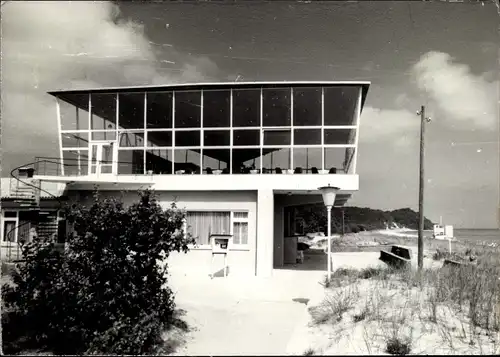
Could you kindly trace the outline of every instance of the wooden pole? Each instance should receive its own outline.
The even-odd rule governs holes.
[[[424,232],[424,209],[423,211],[424,203],[424,162],[425,154],[424,150],[425,138],[425,122],[431,120],[425,117],[425,106],[421,106],[419,114],[421,118],[420,135],[420,149],[419,190],[419,213],[418,236],[418,269],[422,271],[423,265],[424,243],[423,230]]]

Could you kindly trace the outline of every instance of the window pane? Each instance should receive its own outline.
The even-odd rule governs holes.
[[[17,211],[5,211],[4,213],[4,217],[9,218],[16,218],[17,216]]]
[[[97,141],[117,140],[116,139],[116,131],[92,131],[91,134],[92,140]]]
[[[172,128],[172,108],[173,92],[159,92],[155,93],[147,93],[147,128],[165,128],[167,129]]]
[[[150,150],[146,151],[146,171],[153,171],[154,174],[172,174],[172,159],[173,157],[172,150],[168,149],[159,149],[157,150]]]
[[[233,226],[233,243],[236,244],[248,244],[248,223],[242,222],[235,222]]]
[[[75,151],[71,150],[71,151],[64,150],[63,154],[64,176],[73,176],[88,175],[88,166],[89,162],[88,155],[88,150],[81,150]]]
[[[119,124],[120,128],[127,129],[144,129],[144,105],[145,95],[142,91],[137,93],[123,93],[119,94]]]
[[[230,212],[187,212],[186,219],[188,234],[189,232],[199,245],[206,245],[210,244],[210,234],[230,234]]]
[[[263,126],[291,126],[290,95],[290,88],[285,89],[263,89]]]
[[[203,161],[202,166],[205,173],[210,173],[210,169],[213,173],[213,171],[220,170],[225,174],[229,173],[230,165],[229,166],[230,160],[230,149],[203,149]]]
[[[196,131],[179,131],[175,132],[175,146],[178,147],[189,147],[200,146],[200,131],[198,130]]]
[[[120,147],[143,147],[144,145],[144,132],[128,132],[124,133],[120,133],[120,137],[119,144]]]
[[[263,154],[262,161],[264,173],[274,173],[279,172],[280,168],[282,170],[291,169],[290,164],[290,148],[284,148],[280,149],[276,148],[267,148],[263,150]]]
[[[248,212],[234,212],[233,215],[234,213],[234,218],[237,219],[247,219],[248,217]]]
[[[204,146],[229,146],[230,144],[230,130],[219,130],[215,131],[204,131]]]
[[[235,174],[249,174],[252,172],[249,170],[260,170],[260,149],[248,149],[233,149],[232,164],[232,172]]]
[[[355,86],[350,87],[325,87],[324,92],[324,105],[325,125],[353,125],[353,124],[359,91],[359,87]]]
[[[182,150],[184,149],[179,150],[175,149],[174,152],[174,161],[175,165],[174,170],[175,171],[183,170],[185,174],[196,173],[200,173],[200,167],[201,159],[200,155],[199,150]]]
[[[324,134],[325,138],[324,139],[325,144],[354,144],[355,132],[356,129],[325,129]]]
[[[230,91],[226,90],[225,91],[221,91],[203,90],[203,127],[230,127]]]
[[[259,130],[234,130],[233,135],[233,145],[236,146],[251,146],[253,145],[258,146],[260,145],[260,141],[261,131]]]
[[[293,118],[295,126],[308,126],[321,125],[321,88],[294,88],[293,93],[293,99],[294,103],[293,108]]]
[[[293,152],[294,164],[294,169],[299,168],[302,170],[295,170],[304,173],[318,173],[322,169],[322,165],[321,148],[294,148]]]
[[[16,232],[16,222],[14,221],[4,221],[3,241],[6,242],[15,242],[17,241]]]
[[[70,147],[74,148],[79,147],[88,147],[88,133],[63,133],[61,134],[62,138],[62,147]]]
[[[233,126],[238,127],[260,126],[260,90],[261,89],[257,90],[233,90]]]
[[[201,91],[180,91],[175,93],[175,128],[199,128],[201,124]]]
[[[118,150],[118,174],[131,175],[140,174],[144,174],[144,150]]]
[[[289,130],[273,130],[269,131],[264,131],[264,139],[263,137],[264,143],[262,143],[266,146],[273,145],[290,145],[291,143],[291,131]]]
[[[321,145],[321,129],[295,129],[294,132],[294,144],[297,145]]]
[[[168,146],[172,146],[172,132],[170,131],[149,131],[147,134],[147,139],[148,141],[147,146],[164,146],[162,147]]]
[[[113,93],[109,94],[100,94],[93,93],[91,96],[91,110],[92,114],[91,119],[91,129],[104,130],[112,129],[116,129],[116,94]]]
[[[59,107],[61,119],[61,130],[84,130],[88,129],[89,117],[88,107],[89,107],[89,94],[64,94],[64,100],[59,99]]]
[[[346,150],[346,148],[325,148],[325,169],[329,171],[329,173],[344,173],[344,168],[349,165],[352,160],[352,155],[349,154],[355,152],[351,150]]]

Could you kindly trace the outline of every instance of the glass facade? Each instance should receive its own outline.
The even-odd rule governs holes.
[[[58,94],[58,107],[64,175],[82,175],[94,173],[128,175],[151,174],[277,174],[354,173],[351,167],[357,144],[357,116],[359,111],[361,86],[332,86],[325,87],[277,87],[156,91],[142,91],[122,93]],[[110,156],[115,164],[109,167]],[[94,162],[106,162],[100,166]]]

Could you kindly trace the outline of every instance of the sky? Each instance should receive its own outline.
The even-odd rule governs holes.
[[[88,2],[84,1],[22,2],[2,2],[1,40],[2,152],[2,176],[8,176],[11,169],[34,160],[35,156],[57,157],[58,148],[54,101],[46,92],[58,89],[216,81],[368,80],[372,82],[361,118],[358,170],[360,177],[360,189],[348,204],[385,210],[408,207],[418,210],[419,107],[423,104],[432,120],[426,127],[425,198],[425,215],[436,222],[442,216],[444,223],[464,228],[497,228],[499,199],[499,56],[499,10],[493,1],[456,3],[446,2],[402,2],[371,1],[327,2],[261,1],[243,2]]]

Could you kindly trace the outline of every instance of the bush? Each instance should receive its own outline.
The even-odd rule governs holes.
[[[410,354],[411,350],[411,347],[409,342],[407,341],[403,341],[397,338],[392,338],[388,340],[386,348],[386,352],[392,355],[406,355]]]
[[[100,199],[96,191],[91,207],[74,205],[66,209],[66,218],[75,231],[67,237],[66,251],[55,250],[55,242],[35,239],[23,248],[24,264],[18,266],[19,274],[14,277],[15,287],[3,287],[4,302],[12,317],[9,321],[30,321],[24,325],[23,337],[18,333],[4,336],[4,351],[11,354],[22,339],[27,346],[35,344],[38,348],[60,354],[105,353],[128,354],[152,353],[161,339],[161,333],[173,322],[174,300],[171,290],[166,285],[167,266],[158,264],[160,260],[167,258],[172,251],[187,251],[191,239],[186,239],[182,230],[185,213],[173,204],[170,209],[163,210],[150,191],[139,192],[140,201],[127,208],[119,199]],[[10,328],[4,324],[4,331]]]

